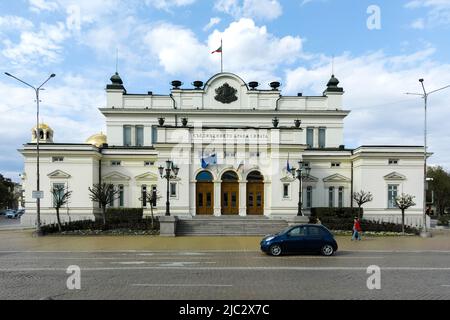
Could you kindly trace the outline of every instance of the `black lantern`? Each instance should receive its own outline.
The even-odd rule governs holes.
[[[178,80],[175,80],[171,82],[171,86],[172,85],[174,90],[176,90],[180,89],[180,88],[183,84],[182,82]]]
[[[275,82],[271,82],[270,85],[270,86],[272,89],[273,90],[278,90],[278,89],[281,85],[281,83],[276,81]]]
[[[172,160],[167,160],[164,168],[161,164],[158,169],[159,170],[160,176],[162,179],[166,179],[167,183],[167,194],[166,207],[166,211],[165,215],[170,217],[170,190],[169,188],[170,180],[176,178],[178,175],[179,171],[179,167],[173,164]],[[171,174],[173,171],[173,175]]]
[[[259,83],[255,81],[251,81],[253,82],[249,82],[249,84],[248,84],[251,89],[251,90],[255,90],[259,85]]]
[[[203,86],[203,82],[201,81],[195,81],[191,84],[196,88],[194,89],[200,90]]]

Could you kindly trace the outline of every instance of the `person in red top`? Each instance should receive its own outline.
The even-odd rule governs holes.
[[[361,236],[360,234],[362,231],[359,219],[357,218],[354,219],[353,232],[351,241],[352,240],[361,240]]]

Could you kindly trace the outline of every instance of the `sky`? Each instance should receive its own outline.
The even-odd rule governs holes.
[[[139,0],[1,0],[0,8],[0,173],[18,182],[23,169],[23,158],[17,150],[31,140],[31,129],[36,123],[36,107],[33,90],[3,74],[8,72],[34,85],[39,85],[52,73],[56,74],[41,93],[41,121],[50,125],[55,133],[55,142],[83,143],[90,135],[106,130],[104,118],[97,109],[106,105],[105,87],[118,64],[118,70],[129,93],[154,93],[169,94],[172,80],[181,80],[188,87],[195,80],[206,81],[220,70],[220,55],[210,53],[223,43],[225,71],[236,73],[246,81],[257,81],[267,87],[270,81],[281,81],[283,94],[321,95],[333,71],[345,91],[343,108],[352,112],[345,120],[345,143],[348,148],[374,144],[403,145],[423,145],[424,131],[424,106],[422,97],[404,94],[423,92],[418,79],[423,78],[428,91],[450,85],[450,0]],[[428,140],[431,165],[441,165],[450,170],[450,88],[430,95],[428,114]]]

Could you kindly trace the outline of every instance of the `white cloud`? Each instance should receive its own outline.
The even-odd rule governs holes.
[[[205,30],[205,32],[209,30],[213,27],[221,22],[221,19],[217,17],[212,17],[209,22],[203,29],[204,32]]]
[[[172,8],[173,7],[178,7],[187,6],[192,4],[196,2],[196,0],[146,0],[146,4],[149,5],[153,6],[158,9],[164,10],[168,10]]]
[[[57,3],[53,1],[43,0],[29,0],[30,5],[30,9],[35,12],[48,11],[55,11],[58,9],[58,5]]]
[[[350,115],[345,122],[345,136],[347,145],[354,147],[364,144],[394,144],[423,145],[423,101],[420,97],[404,95],[405,92],[421,92],[421,88],[418,78],[424,78],[427,87],[430,91],[450,83],[450,64],[432,62],[434,48],[427,48],[421,51],[406,55],[388,56],[381,51],[359,56],[353,56],[345,54],[335,58],[335,73],[345,91],[344,100],[344,108],[352,111]],[[450,89],[436,94],[430,98],[429,119],[429,135],[430,151],[435,153],[430,163],[440,164],[450,168],[450,150],[447,145],[450,140],[450,134],[447,129],[447,121],[450,117],[450,110],[447,102],[450,96]],[[310,68],[300,67],[286,72],[286,91],[293,93],[302,92],[320,94],[324,91],[331,72],[330,63],[331,57],[316,56],[318,63]]]
[[[29,20],[22,17],[16,16],[0,16],[0,32],[11,31],[19,31],[28,30],[32,28],[33,28],[34,24]]]
[[[161,24],[151,29],[145,38],[145,42],[150,49],[151,54],[157,57],[159,63],[167,73],[178,75],[211,75],[218,71],[220,64],[220,55],[212,55],[211,51],[216,50],[223,38],[224,62],[225,71],[234,72],[243,76],[263,80],[272,80],[278,68],[296,61],[301,53],[302,43],[301,38],[289,36],[278,38],[268,32],[265,26],[257,27],[252,19],[243,19],[232,23],[223,32],[216,30],[208,37],[207,43],[202,43],[191,30],[182,27],[169,24]]]
[[[244,17],[260,20],[273,20],[277,18],[282,15],[283,10],[281,5],[278,0],[218,0],[215,4],[215,9],[219,11],[230,15],[237,19]]]
[[[410,9],[419,9],[424,8],[429,10],[426,13],[426,17],[420,18],[414,21],[411,25],[412,28],[419,29],[423,29],[429,27],[436,27],[442,25],[450,25],[450,0],[413,0],[405,4],[405,8]]]
[[[36,62],[49,63],[53,63],[58,62],[62,59],[61,54],[63,50],[62,42],[69,36],[65,25],[61,23],[54,24],[56,25],[41,24],[40,31],[36,32],[30,31],[25,31],[21,33],[19,43],[13,43],[10,39],[6,39],[2,42],[5,47],[2,51],[2,54],[14,64],[27,64]]]

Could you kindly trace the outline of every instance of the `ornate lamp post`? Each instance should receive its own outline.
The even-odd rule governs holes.
[[[169,186],[170,180],[176,178],[178,174],[179,170],[179,168],[173,164],[173,161],[167,160],[166,163],[166,167],[161,166],[158,168],[160,175],[160,177],[167,180],[167,194],[166,207],[166,211],[165,215],[170,217],[170,200],[169,202],[170,197],[170,193]],[[173,171],[173,176],[172,174]]]
[[[304,162],[302,161],[298,161],[299,167],[297,168],[292,168],[292,173],[293,177],[299,180],[299,196],[298,209],[297,216],[303,216],[302,209],[302,198],[303,184],[303,180],[307,178],[310,174],[311,169],[310,167],[306,167]]]

